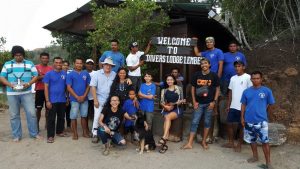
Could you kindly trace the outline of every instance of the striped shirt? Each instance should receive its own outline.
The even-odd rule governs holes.
[[[19,63],[16,62],[14,58],[13,60],[5,62],[5,63],[3,66],[0,76],[6,78],[9,83],[16,84],[19,77],[21,81],[21,83],[27,83],[31,81],[32,77],[37,76],[39,75],[35,66],[31,61],[27,60],[24,59],[23,62]],[[21,91],[16,91],[11,88],[7,86],[6,88],[7,90],[7,95],[19,95],[29,93],[31,92],[31,87],[25,89]]]

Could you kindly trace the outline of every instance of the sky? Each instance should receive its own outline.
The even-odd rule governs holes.
[[[51,41],[55,39],[51,37],[51,32],[43,28],[42,27],[72,12],[84,5],[91,0],[0,0],[0,37],[5,37],[7,42],[5,46],[5,50],[11,50],[12,46],[16,45],[20,45],[28,50],[32,50],[36,48],[42,48],[50,45]]]

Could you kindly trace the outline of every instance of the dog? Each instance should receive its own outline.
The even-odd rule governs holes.
[[[139,151],[139,154],[143,154],[144,151],[149,152],[152,150],[155,150],[156,146],[155,142],[151,129],[149,129],[147,124],[145,120],[145,117],[143,113],[139,111],[137,114],[137,118],[135,124],[135,129],[139,137],[139,148],[136,150]]]

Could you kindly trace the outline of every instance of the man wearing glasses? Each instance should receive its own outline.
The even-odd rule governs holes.
[[[14,46],[11,52],[13,59],[5,63],[2,69],[0,76],[0,81],[6,86],[7,92],[7,97],[9,106],[10,118],[13,140],[15,142],[19,142],[22,138],[22,131],[21,124],[20,109],[21,105],[23,106],[25,111],[27,122],[28,129],[30,137],[37,139],[42,139],[42,137],[38,134],[37,121],[35,109],[34,99],[31,90],[31,85],[37,81],[38,72],[34,64],[30,61],[24,59],[25,55],[25,51],[23,47],[19,46]]]

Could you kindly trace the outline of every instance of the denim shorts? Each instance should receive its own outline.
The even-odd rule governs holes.
[[[71,119],[77,119],[79,112],[80,114],[80,116],[83,117],[87,117],[88,111],[88,102],[87,100],[82,103],[80,103],[72,101],[71,103],[70,118]]]
[[[203,114],[204,116],[204,126],[205,128],[209,128],[211,127],[212,115],[213,111],[212,109],[208,109],[209,105],[209,103],[207,104],[199,104],[198,108],[195,111],[194,109],[193,118],[191,123],[191,127],[190,132],[196,133],[199,125],[200,120]]]
[[[250,143],[256,143],[257,140],[262,143],[269,143],[268,130],[268,122],[264,121],[263,122],[253,123],[245,123],[244,134],[244,138],[245,142]]]
[[[228,113],[227,118],[227,122],[232,123],[240,123],[241,119],[241,111],[236,109],[233,109],[231,108]]]
[[[112,135],[107,134],[106,132],[101,130],[102,129],[98,129],[97,133],[98,137],[100,137],[101,140],[103,144],[106,144],[108,141],[108,139],[111,139],[113,143],[118,144],[116,145],[121,145],[121,141],[124,139],[120,133],[118,132],[114,132],[114,134]]]

